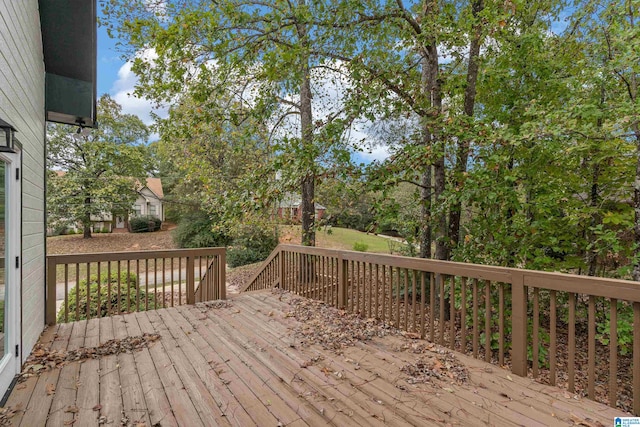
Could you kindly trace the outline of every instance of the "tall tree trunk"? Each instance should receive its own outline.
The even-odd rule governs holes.
[[[87,239],[88,238],[92,238],[91,229],[91,215],[90,210],[91,198],[87,196],[84,201],[85,209],[85,213],[84,213],[82,222],[83,228],[83,238]]]
[[[472,13],[476,21],[473,27],[473,35],[470,42],[468,67],[466,78],[466,86],[464,96],[464,113],[467,117],[474,118],[474,109],[477,90],[476,91],[477,80],[479,69],[479,55],[482,37],[482,24],[479,15],[484,9],[484,4],[483,0],[475,0],[472,4]],[[458,146],[454,173],[456,181],[456,189],[461,191],[464,184],[464,176],[467,169],[467,165],[470,146],[470,140],[460,140]],[[457,200],[450,206],[449,221],[449,243],[452,249],[459,245],[462,205],[461,201]]]
[[[433,110],[433,115],[436,119],[433,123],[429,124],[431,131],[431,143],[433,148],[432,152],[435,156],[434,164],[434,199],[436,203],[444,203],[445,181],[445,163],[444,142],[440,140],[441,135],[438,129],[439,124],[437,123],[442,113],[442,93],[441,82],[439,78],[439,63],[437,45],[435,40],[432,40],[430,44],[425,47],[430,99],[430,104]],[[447,241],[446,209],[440,207],[436,217],[435,238],[436,236],[435,249],[435,259],[448,260]]]
[[[315,246],[315,163],[313,133],[312,97],[310,81],[310,76],[309,55],[305,52],[301,62],[302,66],[301,72],[302,74],[300,93],[301,140],[306,161],[305,174],[301,179],[302,216],[301,220],[302,224],[302,244],[308,246]],[[303,24],[299,24],[297,29],[302,40],[306,40],[306,29]]]
[[[431,224],[432,194],[432,165],[430,160],[424,169],[421,179],[420,200],[421,204],[420,209],[420,251],[419,256],[422,258],[431,258],[431,248],[432,240],[431,236],[432,230]],[[423,93],[427,94],[429,91],[429,71],[427,58],[423,56],[422,63],[422,79]],[[422,126],[422,144],[426,147],[431,147],[431,140],[432,142],[430,127],[425,122]]]
[[[597,251],[594,245],[596,237],[594,232],[590,230],[600,222],[596,212],[596,208],[598,203],[599,182],[599,175],[600,169],[597,163],[593,166],[590,196],[590,205],[593,210],[591,214],[590,228],[587,232],[588,242],[592,248],[587,251],[588,275],[591,276],[595,276],[597,268]]]

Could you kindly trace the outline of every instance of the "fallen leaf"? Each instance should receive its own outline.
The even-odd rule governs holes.
[[[99,404],[95,405],[92,409],[94,411],[100,411],[102,408],[103,407]]]
[[[76,413],[80,410],[79,409],[78,407],[74,405],[69,405],[64,412],[67,413]]]
[[[52,395],[55,393],[56,389],[55,385],[50,383],[46,385],[46,394],[48,395]]]
[[[71,420],[69,420],[65,422],[64,423],[65,426],[70,426],[74,424],[77,420],[75,418]]]
[[[508,375],[506,377],[509,381],[513,381],[512,377]]]

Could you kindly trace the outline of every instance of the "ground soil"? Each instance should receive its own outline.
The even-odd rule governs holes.
[[[72,235],[49,237],[47,239],[47,253],[51,255],[56,254],[96,253],[128,251],[172,249],[176,248],[172,238],[171,231],[160,231],[149,233],[127,233],[95,234],[89,239],[85,239],[80,235]]]

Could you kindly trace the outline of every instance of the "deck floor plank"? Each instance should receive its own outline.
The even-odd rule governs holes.
[[[380,406],[366,394],[344,382],[327,372],[323,372],[315,366],[311,365],[304,367],[308,362],[292,345],[289,340],[284,341],[275,339],[268,341],[263,337],[268,329],[265,325],[267,319],[254,323],[250,329],[245,324],[248,318],[241,317],[243,309],[239,308],[229,313],[222,312],[220,316],[211,315],[211,320],[220,321],[218,326],[226,331],[228,335],[233,336],[233,331],[240,332],[238,343],[247,348],[253,348],[256,355],[261,362],[267,366],[273,366],[274,372],[287,364],[291,368],[288,376],[290,382],[295,383],[296,378],[312,383],[323,382],[328,386],[324,388],[324,392],[333,392],[332,396],[327,398],[330,402],[335,402],[338,406],[336,411],[348,414],[351,424],[372,425],[382,425],[383,415]],[[405,424],[405,420],[398,419],[399,425]]]
[[[40,380],[44,374],[27,378],[26,381],[17,384],[7,400],[6,406],[18,411],[11,420],[12,424],[16,426],[20,425],[26,409],[27,409],[38,384],[40,381],[41,388],[43,383]],[[59,325],[54,325],[46,328],[40,336],[39,342],[45,350],[50,350],[58,333]],[[37,399],[41,393],[35,393]],[[46,419],[46,414],[43,418]]]
[[[156,367],[153,362],[148,348],[143,348],[133,353],[134,361],[139,378],[142,385],[143,392],[148,409],[149,418],[152,426],[159,425],[166,427],[178,426],[170,404],[164,389]],[[128,336],[141,336],[142,332],[136,318],[132,316],[127,316],[126,328]]]
[[[289,295],[282,297],[267,290],[241,294],[224,306],[188,305],[61,325],[47,330],[41,337],[41,345],[62,351],[98,345],[111,339],[150,333],[160,333],[160,339],[137,351],[71,363],[28,379],[13,390],[7,406],[27,408],[12,419],[14,425],[60,425],[74,421],[74,425],[97,425],[97,417],[107,416],[107,425],[136,424],[171,426],[227,425],[232,426],[364,426],[483,425],[500,426],[523,425],[610,425],[614,417],[629,415],[608,406],[585,399],[576,399],[563,390],[513,375],[507,370],[455,352],[458,363],[467,367],[468,379],[461,383],[442,378],[411,385],[401,367],[432,356],[439,357],[448,350],[396,335],[356,342],[353,346],[338,349],[302,344],[296,338],[293,330],[301,325],[290,313]],[[421,354],[410,351],[413,342],[427,347]],[[77,414],[66,409],[78,406]]]
[[[315,345],[308,348],[300,348],[301,352],[309,355],[309,360],[318,359],[317,367],[323,371],[334,373],[339,372],[352,387],[360,389],[368,395],[371,401],[378,403],[382,411],[381,418],[395,423],[405,420],[415,425],[452,418],[468,422],[477,422],[479,419],[463,412],[455,416],[451,412],[452,405],[448,401],[441,405],[434,405],[439,402],[435,391],[430,397],[430,405],[428,406],[418,403],[423,403],[422,399],[403,391],[387,378],[397,378],[400,372],[395,372],[390,376],[381,376],[379,371],[362,369],[362,365],[353,363],[357,359],[353,359],[346,355],[347,348],[343,349],[344,355],[337,357],[332,353],[324,350],[319,346]],[[275,338],[288,335],[286,326],[279,320],[270,324],[268,328],[263,330],[265,336],[273,332]],[[284,318],[285,313],[278,314]],[[382,364],[386,362],[377,361]]]
[[[123,419],[128,422],[134,425],[142,424],[147,425],[151,425],[148,413],[148,409],[143,390],[137,370],[133,354],[125,352],[117,355],[117,364],[119,372],[124,414]],[[123,339],[128,336],[127,327],[128,320],[122,315],[113,316],[113,322],[114,334],[116,339]]]
[[[76,402],[80,367],[80,363],[69,363],[62,367],[49,413],[46,424],[48,426],[60,426],[73,420],[77,410]],[[72,325],[73,328],[71,333],[67,350],[74,350],[83,346],[85,341],[87,321],[74,322]]]
[[[123,406],[121,390],[120,391],[121,384],[119,372],[117,355],[109,355],[100,358],[99,363],[100,367],[99,386],[100,406],[101,404],[100,416],[106,417],[108,423],[120,424],[123,414]],[[112,317],[105,317],[100,319],[100,344],[104,344],[110,340],[115,339]]]
[[[246,402],[242,404],[248,412],[252,412],[251,408],[261,405],[266,407],[277,418],[278,422],[287,425],[301,420],[305,425],[311,422],[327,422],[321,416],[306,405],[299,404],[297,394],[286,388],[280,380],[277,387],[273,387],[271,381],[274,377],[262,365],[246,357],[247,349],[240,349],[225,336],[220,329],[212,326],[207,319],[207,315],[195,309],[184,310],[180,313],[184,318],[201,336],[204,343],[209,343],[221,340],[225,345],[210,346],[214,354],[217,370],[222,366],[221,373],[231,386],[238,381],[241,388],[250,391],[245,395]]]
[[[200,355],[195,354],[195,363],[202,368],[208,377],[205,381],[214,395],[223,414],[232,424],[245,425],[278,424],[277,421],[260,402],[259,398],[254,393],[228,366],[230,360],[221,357],[219,353],[207,341],[201,330],[194,328],[179,312],[170,310],[166,313],[172,316],[173,320],[177,323],[184,338],[188,336],[191,342],[187,348],[191,349],[195,348]]]
[[[184,425],[203,426],[204,424],[200,417],[199,413],[190,398],[185,391],[185,385],[183,381],[187,381],[187,378],[182,378],[169,357],[162,341],[168,339],[166,332],[157,343],[149,347],[149,352],[162,384],[165,394],[171,405],[174,417],[179,425]],[[140,328],[143,333],[160,333],[149,320],[148,316],[144,312],[134,313]]]
[[[78,412],[76,416],[77,420],[75,424],[79,426],[86,425],[95,424],[100,412],[93,409],[100,401],[100,389],[99,385],[100,381],[100,363],[98,359],[88,359],[81,364],[77,392],[77,402]],[[95,347],[99,345],[100,339],[100,319],[93,319],[88,321],[86,330],[85,343],[85,347]]]

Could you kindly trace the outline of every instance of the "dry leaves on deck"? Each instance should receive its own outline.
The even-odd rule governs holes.
[[[463,384],[468,381],[469,375],[466,366],[460,363],[456,356],[450,352],[444,351],[440,351],[434,354],[426,354],[422,355],[413,363],[404,365],[400,370],[409,376],[406,380],[409,384],[425,383],[430,382],[434,379]]]
[[[287,302],[292,306],[292,311],[286,313],[286,317],[292,317],[301,323],[294,331],[297,340],[306,345],[319,344],[326,348],[335,350],[352,345],[359,341],[366,341],[376,337],[382,337],[388,335],[399,335],[399,331],[386,323],[379,322],[374,319],[364,319],[357,315],[333,308],[319,301],[291,296]]]
[[[130,352],[147,347],[151,343],[159,339],[160,334],[150,334],[146,333],[142,335],[129,337],[122,339],[112,339],[96,347],[81,347],[77,349],[69,351],[59,350],[50,350],[38,343],[23,366],[23,370],[21,374],[21,380],[38,374],[45,371],[61,367],[70,362],[91,359],[95,359],[104,356]]]
[[[210,309],[219,309],[232,307],[234,305],[230,301],[226,300],[215,300],[211,301],[207,301],[194,304],[201,312],[205,312]]]
[[[13,424],[11,420],[17,413],[21,411],[20,405],[17,405],[20,407],[14,408],[8,407],[0,408],[0,426],[8,426]]]

